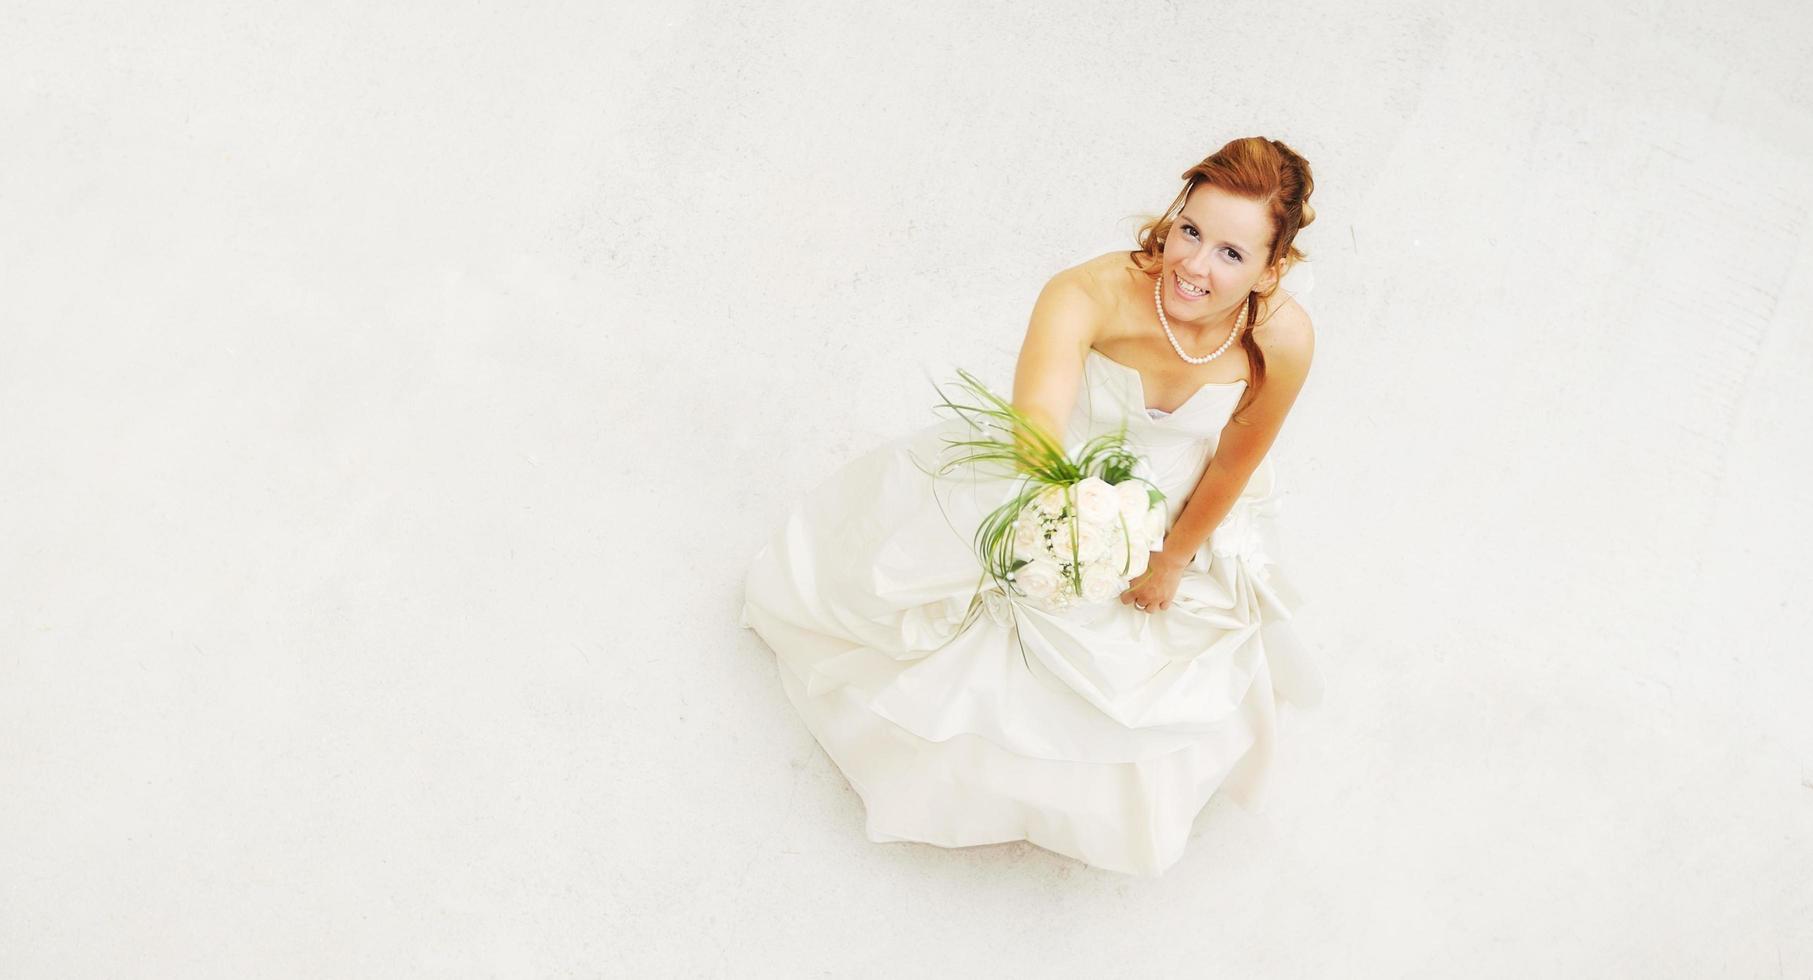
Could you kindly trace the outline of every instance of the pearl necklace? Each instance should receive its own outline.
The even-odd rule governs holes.
[[[1242,302],[1235,326],[1220,346],[1212,353],[1202,357],[1193,357],[1184,352],[1170,328],[1162,304],[1162,296],[1163,274],[1155,284],[1155,305],[1161,325],[1175,352],[1185,361],[1194,364],[1202,364],[1214,359],[1222,354],[1239,334],[1246,318],[1248,303]]]

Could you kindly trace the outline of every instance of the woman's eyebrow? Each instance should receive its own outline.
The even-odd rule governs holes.
[[[1222,240],[1216,244],[1232,247],[1243,253],[1251,251],[1247,246],[1238,243]],[[1200,223],[1187,216],[1180,215],[1180,220],[1200,230]]]

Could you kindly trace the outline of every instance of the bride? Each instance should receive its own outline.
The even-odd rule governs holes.
[[[971,542],[978,523],[1012,493],[1002,480],[936,476],[918,464],[968,425],[961,418],[931,425],[850,461],[801,497],[748,567],[740,624],[755,630],[776,653],[783,689],[813,734],[865,803],[867,838],[958,847],[1023,839],[1103,869],[1157,875],[1180,859],[1197,815],[1216,791],[1253,810],[1262,805],[1284,701],[1312,708],[1322,697],[1319,660],[1290,627],[1300,597],[1279,566],[1275,519],[1281,500],[1268,453],[1306,380],[1313,352],[1313,324],[1300,301],[1298,232],[1314,219],[1310,165],[1283,142],[1255,137],[1233,140],[1182,174],[1183,186],[1166,212],[1140,228],[1134,249],[1102,255],[1053,275],[1033,305],[1013,377],[1012,404],[1071,451],[1102,433],[1120,431],[1165,499],[1165,533],[1117,601],[1046,609],[995,588],[976,594],[982,566]]]

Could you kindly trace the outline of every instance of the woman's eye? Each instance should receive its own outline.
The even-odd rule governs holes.
[[[1183,225],[1181,229],[1194,240],[1199,240],[1200,236],[1196,229],[1188,225]],[[1241,261],[1241,255],[1231,247],[1224,246],[1223,251],[1236,261]]]

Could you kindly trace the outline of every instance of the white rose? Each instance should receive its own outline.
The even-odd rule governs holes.
[[[1124,548],[1124,542],[1128,539],[1130,530],[1135,536],[1139,530],[1126,527],[1118,518],[1116,521],[1107,526],[1106,531],[1108,542],[1108,550],[1115,555],[1119,555],[1119,549]]]
[[[1088,602],[1100,602],[1118,596],[1123,589],[1123,580],[1115,570],[1102,563],[1086,567],[1082,576],[1082,598]]]
[[[1059,485],[1047,486],[1036,496],[1035,503],[1042,513],[1054,516],[1061,514],[1066,506],[1065,493],[1065,488]]]
[[[1030,558],[1037,552],[1043,550],[1043,535],[1042,522],[1035,516],[1029,518],[1023,514],[1014,524],[1014,547],[1016,555]]]
[[[1146,526],[1145,511],[1141,510],[1136,514],[1128,514],[1123,511],[1109,527],[1112,535],[1111,549],[1119,549],[1123,540],[1131,547],[1144,547],[1146,543]]]
[[[1036,560],[1026,565],[1022,566],[1014,572],[1014,582],[1029,597],[1041,600],[1051,598],[1060,590],[1063,580],[1057,565],[1041,560]]]
[[[1120,513],[1129,525],[1135,525],[1142,521],[1150,505],[1146,484],[1140,481],[1130,479],[1114,486],[1119,502]]]
[[[1095,560],[1105,553],[1109,542],[1109,533],[1105,527],[1070,518],[1059,520],[1052,532],[1049,553],[1060,562],[1087,562]]]
[[[1119,575],[1125,576],[1137,553],[1142,553],[1147,551],[1143,541],[1137,535],[1130,539],[1116,523],[1108,536],[1108,545],[1103,556],[1103,564]]]
[[[1131,564],[1124,576],[1129,580],[1143,574],[1147,571],[1149,564],[1150,551],[1144,547],[1136,547],[1132,550],[1131,559]]]
[[[1149,545],[1155,550],[1160,547],[1167,530],[1166,524],[1167,514],[1162,504],[1150,508],[1145,516],[1144,525],[1144,536]]]
[[[1079,481],[1073,489],[1078,515],[1085,521],[1105,525],[1114,518],[1120,508],[1120,498],[1114,487],[1097,477],[1092,476]]]
[[[1111,541],[1110,532],[1103,526],[1088,522],[1080,522],[1077,527],[1077,558],[1084,562],[1095,562],[1106,554]]]

